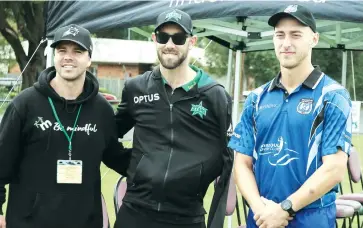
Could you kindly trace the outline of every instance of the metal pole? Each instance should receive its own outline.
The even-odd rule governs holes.
[[[342,50],[342,74],[341,83],[345,88],[346,86],[346,81],[347,63],[347,54],[346,50]],[[342,31],[341,25],[339,21],[336,25],[336,43],[339,44],[341,43]]]
[[[336,27],[336,43],[339,44],[341,43],[341,37],[342,33],[341,33],[342,31],[340,22],[337,22]]]
[[[353,51],[351,51],[351,59],[352,75],[353,87],[354,97],[354,101],[356,101],[356,91],[355,80],[354,65],[353,55]]]
[[[246,53],[242,53],[241,68],[242,83],[242,87],[241,89],[242,93],[247,90],[248,90],[247,82],[248,80],[245,74],[244,75],[245,70],[243,69],[245,69],[245,65]]]
[[[240,77],[241,59],[241,51],[239,50],[238,49],[236,53],[235,68],[235,72],[234,91],[234,95],[233,108],[232,115],[233,127],[235,127],[237,123],[238,119],[239,104],[240,84]]]
[[[232,69],[233,53],[234,52],[230,49],[229,48],[228,64],[227,76],[226,83],[226,87],[225,87],[227,92],[230,93],[231,93],[231,85]]]
[[[345,88],[346,86],[346,81],[347,65],[347,51],[345,50],[342,51],[343,56],[341,57],[343,57],[342,60],[342,84]]]

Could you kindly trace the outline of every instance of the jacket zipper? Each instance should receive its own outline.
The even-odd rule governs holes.
[[[202,181],[203,169],[203,163],[201,163],[200,166],[199,174],[199,178],[198,191],[197,196],[200,196],[201,191],[202,193],[201,186]]]
[[[173,108],[173,104],[169,104],[170,116],[171,132],[171,145],[173,145],[174,136],[173,121],[173,112],[172,114]],[[171,146],[171,148],[169,156],[167,168],[164,178],[162,186],[162,189],[164,189],[165,185],[169,170],[169,166],[170,166],[171,159],[173,152],[173,146]],[[159,201],[158,206],[158,211],[160,211],[161,204]]]
[[[166,180],[168,175],[169,169],[170,164],[173,153],[173,145],[174,137],[173,120],[173,104],[177,102],[194,98],[195,97],[187,97],[183,99],[178,100],[173,103],[170,103],[170,101],[168,98],[169,104],[170,117],[171,131],[171,148],[168,161],[167,170],[166,170],[162,186],[162,190],[163,189],[165,188]],[[161,208],[161,204],[159,201],[158,203],[158,210],[159,212]],[[174,91],[173,89],[172,94],[173,96]]]

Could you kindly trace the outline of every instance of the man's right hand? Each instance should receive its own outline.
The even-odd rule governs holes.
[[[0,215],[0,228],[6,228],[6,224],[5,217],[2,215]]]

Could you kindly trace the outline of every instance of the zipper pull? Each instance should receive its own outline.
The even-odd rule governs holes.
[[[174,104],[170,104],[169,107],[170,107],[170,111],[172,111],[173,105]]]

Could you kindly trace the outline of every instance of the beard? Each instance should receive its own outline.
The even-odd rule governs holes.
[[[187,51],[183,52],[179,52],[182,54],[179,56],[178,56],[176,51],[169,50],[171,51],[165,50],[159,50],[157,53],[160,64],[165,68],[170,70],[174,69],[178,67],[184,62],[187,57]],[[165,57],[165,53],[175,54],[178,57],[173,59]]]

